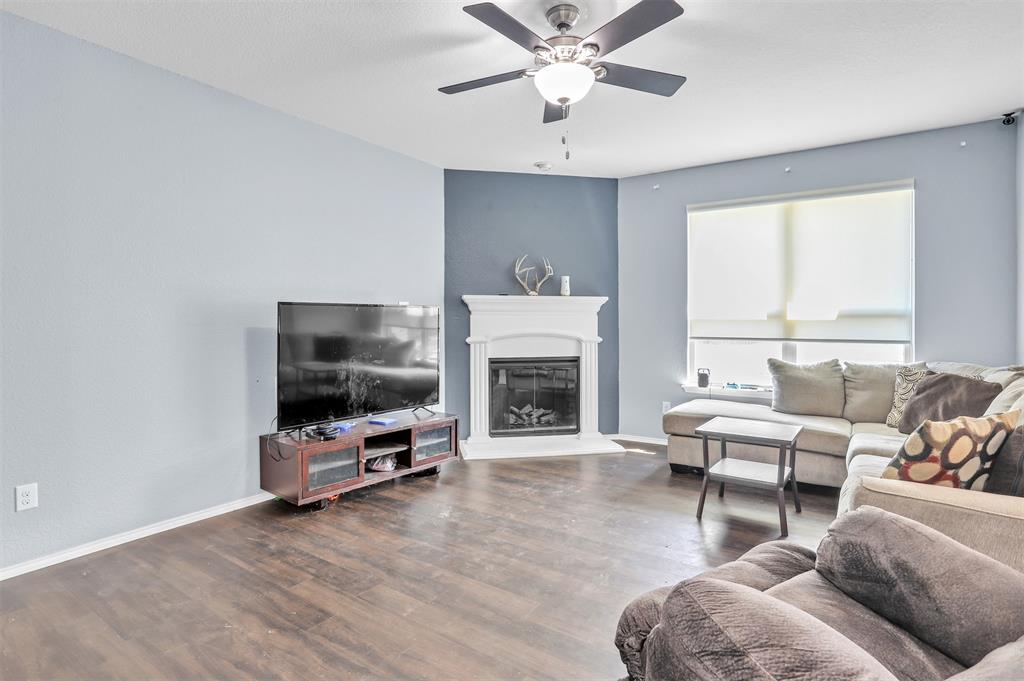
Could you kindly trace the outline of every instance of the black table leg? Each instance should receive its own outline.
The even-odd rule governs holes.
[[[781,536],[784,537],[788,536],[788,529],[785,506],[785,498],[783,489],[779,489],[777,492],[781,531]]]
[[[796,445],[794,441],[790,448],[790,458],[791,480],[796,512],[801,513],[801,505],[799,497],[798,484],[795,470],[796,452]]]
[[[724,461],[727,457],[727,442],[724,436],[720,440],[720,459]],[[725,485],[723,480],[719,485],[718,495],[720,498],[724,497]]]
[[[786,516],[784,487],[786,482],[785,475],[786,446],[779,446],[779,456],[777,486],[777,496],[781,530],[782,537],[788,536],[788,528]]]
[[[704,473],[698,507],[696,516],[699,521],[702,517],[705,500],[710,478],[709,473],[709,461],[708,440],[708,436],[702,436],[702,449],[703,455]]]

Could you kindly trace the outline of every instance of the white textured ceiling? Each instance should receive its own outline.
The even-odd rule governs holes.
[[[513,81],[458,95],[438,94],[439,86],[531,66],[530,54],[461,11],[462,2],[418,1],[235,2],[85,2],[4,2],[3,7],[16,14],[243,97],[446,168],[529,171],[536,160],[552,161],[554,173],[618,177],[833,144],[982,120],[1024,105],[1024,1],[709,0],[680,0],[686,11],[681,17],[613,53],[611,61],[686,75],[689,81],[670,99],[599,84],[574,108],[568,125],[573,159],[562,159],[561,124],[541,124],[542,101],[530,81]],[[580,0],[585,15],[574,33],[585,35],[634,3],[629,1]],[[558,0],[496,3],[542,36],[551,35],[543,11]]]

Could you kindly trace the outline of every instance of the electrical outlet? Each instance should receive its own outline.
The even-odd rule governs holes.
[[[671,402],[667,401],[663,401],[662,404],[662,412],[663,414],[667,412],[671,409]]]
[[[32,484],[21,485],[16,487],[16,511],[23,511],[38,507],[38,483],[30,483]]]

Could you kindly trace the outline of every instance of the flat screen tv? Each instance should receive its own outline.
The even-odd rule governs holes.
[[[439,392],[439,308],[432,306],[341,304],[278,302],[278,359],[277,364],[278,428],[284,430],[306,425],[437,404]]]

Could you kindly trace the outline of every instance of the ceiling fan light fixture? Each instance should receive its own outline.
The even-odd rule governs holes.
[[[541,96],[550,103],[565,106],[578,102],[589,92],[595,81],[595,74],[588,66],[574,62],[557,62],[543,67],[534,75],[534,83]]]

